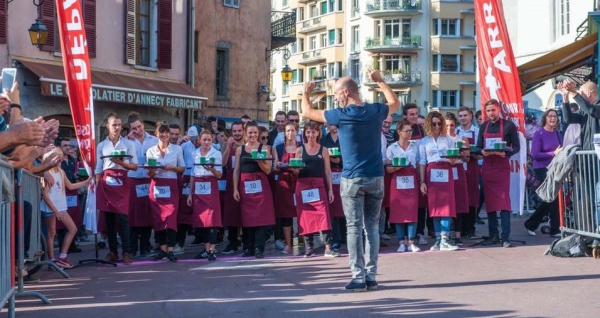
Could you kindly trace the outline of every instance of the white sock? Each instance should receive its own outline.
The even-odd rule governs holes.
[[[63,259],[67,257],[67,254],[65,253],[60,253],[59,256],[60,259]]]

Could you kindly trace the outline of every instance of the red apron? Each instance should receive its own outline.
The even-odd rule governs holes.
[[[65,189],[65,191],[67,202],[67,207],[68,207],[67,211],[72,220],[76,227],[81,227],[83,224],[83,216],[79,205],[78,194],[78,190],[71,190]],[[66,229],[65,225],[60,221],[56,221],[56,229]]]
[[[500,211],[511,211],[510,194],[510,171],[509,156],[503,157],[495,156],[488,156],[483,158],[482,173],[482,180],[484,191],[486,210],[489,213]],[[486,144],[486,140],[490,138],[499,138],[503,141],[503,119],[500,119],[500,133],[488,133],[489,121],[484,133],[483,140],[484,149]]]
[[[225,202],[226,198],[225,193],[226,195],[227,181],[227,176],[224,172],[219,180],[217,180],[217,182],[219,190],[219,197],[221,216],[221,220],[223,220],[225,212]]]
[[[392,174],[386,174],[391,176],[390,199],[390,212],[389,223],[410,223],[418,221],[419,195],[420,191],[418,184],[419,184],[415,167],[407,167],[399,170]]]
[[[254,173],[241,173],[239,186],[240,200],[241,219],[243,227],[253,227],[275,225],[275,217],[272,194],[267,177],[263,172],[256,172]]]
[[[413,133],[411,139],[412,140],[421,140],[423,137],[422,131],[420,127],[416,124],[415,124],[411,126],[413,129]],[[421,209],[427,209],[428,207],[428,201],[427,196],[422,194],[420,190],[419,192],[419,196],[418,207]]]
[[[292,218],[297,216],[294,198],[297,176],[290,171],[282,171],[274,175],[274,186],[274,203],[277,208],[275,210],[275,216],[278,218]],[[290,158],[295,158],[295,153],[288,153],[284,152],[280,162],[289,164]]]
[[[467,186],[466,174],[464,169],[462,163],[452,166],[452,174],[454,182],[455,205],[456,209],[456,213],[468,213],[469,211],[468,189]]]
[[[179,199],[179,207],[177,217],[177,224],[183,224],[192,225],[192,219],[193,217],[192,212],[192,208],[187,203],[187,201],[190,189],[190,175],[178,175],[178,180],[180,192]]]
[[[194,177],[193,212],[193,220],[192,224],[194,228],[199,228],[222,227],[220,196],[218,188],[218,183],[216,177]]]
[[[469,161],[466,165],[466,173],[469,204],[470,207],[479,207],[479,169],[478,160],[472,156]],[[470,145],[476,145],[476,141],[475,139],[474,132],[471,132],[472,136],[471,138],[467,138]]]
[[[452,179],[452,172],[451,165],[446,162],[441,162],[439,163],[428,163],[426,170],[427,198],[428,198],[429,214],[430,217],[456,217],[456,212],[454,192],[454,183]]]
[[[149,192],[150,186],[150,178],[130,178],[130,204],[129,225],[132,227],[149,227],[153,226],[153,219],[152,214],[150,211]]]
[[[114,169],[108,169],[104,171],[102,178],[101,178],[97,187],[97,209],[104,212],[111,212],[129,215],[129,192],[130,182],[126,170]]]
[[[224,198],[223,225],[226,226],[233,227],[237,227],[242,226],[240,202],[233,198],[233,181],[234,167],[232,166],[231,157],[227,165],[226,184],[226,189],[224,194],[225,200]]]
[[[153,227],[155,231],[159,231],[168,229],[177,230],[177,214],[179,202],[179,187],[177,179],[155,178],[151,178],[149,195],[150,203],[150,207],[152,212],[154,223]]]
[[[345,218],[340,192],[340,185],[342,169],[338,168],[331,168],[332,172],[332,188],[334,196],[334,201],[331,203],[329,203],[329,208],[330,216],[334,218]]]
[[[297,178],[295,194],[296,192],[297,204],[296,209],[298,217],[298,227],[299,235],[304,235],[316,233],[323,231],[331,230],[331,223],[329,213],[328,198],[323,178]],[[305,191],[303,196],[303,191]]]

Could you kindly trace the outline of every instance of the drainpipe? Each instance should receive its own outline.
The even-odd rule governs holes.
[[[194,78],[195,80],[195,60],[194,62],[195,51],[195,0],[188,0],[188,58],[187,83],[195,90]],[[193,119],[193,110],[186,110],[186,124],[191,126]]]

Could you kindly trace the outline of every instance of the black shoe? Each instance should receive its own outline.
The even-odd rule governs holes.
[[[216,261],[217,259],[214,252],[212,251],[211,250],[208,254],[208,261]]]
[[[167,258],[169,262],[177,262],[177,258],[174,256],[173,251],[171,251],[167,253]]]
[[[463,244],[462,238],[455,238],[454,241],[454,245],[460,246],[464,245]]]
[[[256,248],[254,252],[255,258],[259,258],[260,259],[264,258],[263,252],[261,251],[259,250],[261,249]]]
[[[230,245],[226,245],[228,246],[221,252],[224,254],[234,254],[238,252],[238,248],[234,246]]]
[[[245,250],[243,254],[242,253],[241,257],[250,257],[254,256],[254,251],[251,251],[250,249],[246,249],[248,250]]]
[[[167,257],[168,255],[167,253],[162,250],[161,249],[158,253],[153,259],[155,261],[161,260]]]
[[[481,245],[484,246],[489,246],[497,244],[499,244],[501,241],[499,237],[495,236],[495,237],[488,238],[488,239],[484,241]]]
[[[345,289],[348,290],[352,290],[356,292],[363,292],[367,291],[367,287],[366,283],[356,283],[353,281],[351,281],[351,282],[345,285]]]
[[[207,259],[209,256],[208,252],[205,250],[204,250],[198,254],[193,258],[197,259]]]
[[[82,252],[82,249],[78,247],[72,245],[72,246],[69,247],[68,252],[69,253],[78,253]]]
[[[367,290],[377,290],[378,288],[378,283],[376,281],[372,281],[366,280],[366,284]]]
[[[102,241],[101,241],[97,243],[97,247],[98,249],[102,249],[106,248],[106,243]]]

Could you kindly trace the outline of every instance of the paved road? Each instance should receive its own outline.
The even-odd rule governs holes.
[[[73,279],[64,279],[46,268],[38,274],[42,281],[27,288],[42,292],[52,300],[52,305],[45,305],[33,298],[21,298],[17,300],[18,317],[70,318],[157,317],[360,317],[376,315],[423,317],[600,317],[600,303],[597,296],[600,284],[600,261],[589,258],[563,259],[541,255],[552,239],[542,235],[528,237],[522,225],[524,219],[514,218],[513,223],[513,238],[527,240],[527,244],[508,249],[497,247],[483,247],[469,248],[455,252],[425,252],[413,254],[396,254],[395,241],[382,250],[378,280],[381,290],[363,293],[346,292],[342,286],[349,281],[348,258],[342,257],[337,259],[284,257],[271,251],[264,260],[244,259],[237,257],[222,257],[216,262],[189,259],[199,252],[200,248],[186,248],[186,253],[176,265],[164,262],[139,261],[130,266],[120,265],[116,268],[98,265],[76,268],[69,271]],[[91,257],[93,246],[85,246],[84,253],[71,256],[72,260]],[[487,233],[487,226],[481,226],[478,233]]]

